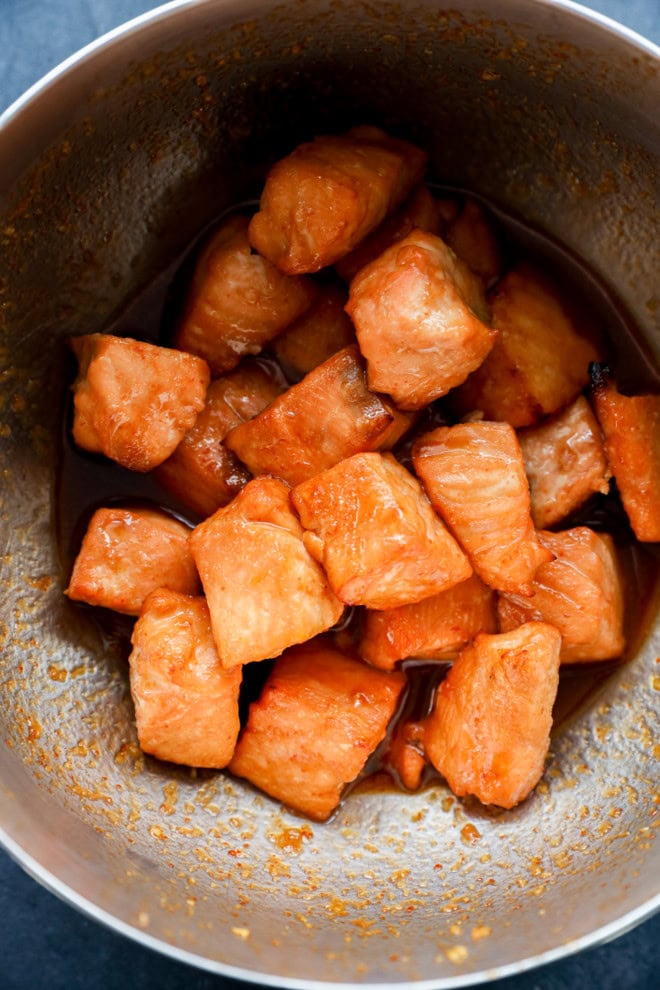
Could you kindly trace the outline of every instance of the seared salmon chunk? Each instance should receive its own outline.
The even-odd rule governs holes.
[[[332,592],[321,568],[308,552],[303,542],[303,530],[289,503],[289,488],[272,477],[251,480],[229,505],[220,509],[192,532],[190,543],[208,601],[214,638],[221,662],[226,668],[278,656],[287,647],[307,640],[335,625],[344,608]]]
[[[376,449],[388,442],[392,443],[411,422],[408,416],[404,421],[389,399],[371,392],[367,386],[364,365],[357,346],[353,345],[340,351],[312,371],[288,390],[255,418],[233,429],[225,439],[226,445],[244,462],[254,475],[269,474],[282,479],[291,485],[296,485],[356,453]]]
[[[142,750],[160,759],[195,767],[222,768],[228,764],[233,754],[240,727],[238,701],[242,672],[240,667],[227,672],[220,663],[212,636],[208,608],[204,599],[162,589],[152,592],[146,599],[132,635],[132,651],[129,658],[131,694],[134,702],[139,743]]]
[[[353,249],[390,213],[398,207],[421,180],[426,169],[427,157],[422,150],[406,142],[392,138],[375,127],[359,127],[341,136],[322,136],[299,146],[287,157],[275,164],[267,176],[258,211],[252,219],[249,234],[252,246],[285,273],[293,275],[316,271],[333,264]]]
[[[122,338],[106,334],[93,334],[70,339],[70,343],[79,363],[78,375],[73,385],[74,397],[73,437],[78,446],[88,451],[102,454],[131,470],[147,473],[170,456],[203,408],[210,375],[207,363],[193,355],[129,338]]]
[[[305,530],[305,546],[322,563],[335,594],[345,603],[379,609],[391,608],[427,597],[468,578],[472,571],[468,560],[432,509],[418,481],[389,454],[367,453],[353,456],[296,487],[291,495]]]
[[[145,599],[154,589],[164,588],[190,595],[197,595],[200,589],[199,578],[188,546],[189,528],[164,512],[149,509],[112,507],[98,509],[92,516],[74,565],[70,583],[65,592],[71,600],[80,601],[130,615],[138,615]]]
[[[480,632],[497,632],[495,592],[481,581],[475,574],[467,579],[440,593],[411,604],[381,611],[367,610],[363,617],[363,633],[359,647],[360,655],[371,664],[382,669],[393,669],[397,662],[410,657],[433,660],[451,659]]]
[[[439,237],[416,229],[361,270],[350,286],[347,310],[354,323],[360,348],[367,362],[367,376],[370,389],[389,394],[402,409],[419,409],[461,383],[480,365],[493,346],[497,333],[488,327],[489,313],[480,281]]]
[[[596,368],[592,393],[595,410],[604,435],[607,456],[625,509],[636,537],[643,542],[660,542],[660,394],[628,396],[621,394],[605,370]]]
[[[427,491],[432,504],[449,526],[468,555],[475,571],[485,583],[497,590],[531,594],[533,577],[540,564],[552,559],[553,554],[539,543],[530,512],[530,496],[521,453],[513,428],[506,423],[481,421],[439,428],[421,437],[413,447],[413,464]]]
[[[537,528],[546,528],[557,524],[578,508],[594,493],[608,494],[610,472],[599,426],[587,400],[581,395],[565,409],[536,426],[518,431],[518,436],[530,489],[532,517]]]
[[[231,772],[244,778],[288,806],[318,821],[326,820],[338,805],[344,786],[355,779],[384,736],[405,685],[403,674],[377,671],[320,640],[290,649],[277,660],[259,699],[251,705],[248,720],[229,767]]]
[[[213,235],[197,262],[183,316],[175,337],[175,346],[204,358],[216,376],[235,367],[244,356],[257,354],[271,340],[310,306],[315,298],[316,286],[306,279],[286,277],[266,259],[253,252],[248,241],[248,217],[233,216]]]
[[[528,621],[542,621],[554,625],[562,634],[561,662],[566,663],[612,659],[620,656],[624,648],[623,623],[624,602],[621,574],[612,538],[609,534],[595,532],[587,527],[578,527],[558,533],[538,532],[541,543],[555,555],[555,559],[540,566],[533,579],[533,596],[501,595],[497,606],[501,630],[507,632]]]
[[[275,374],[274,365],[254,358],[247,358],[233,371],[211,382],[207,392],[205,407],[174,452],[154,473],[156,480],[202,518],[208,517],[219,507],[227,504],[250,479],[251,474],[222,441],[231,428],[255,416],[280,394],[285,388],[283,377]]]
[[[506,421],[516,428],[532,425],[570,403],[589,382],[589,363],[598,360],[598,350],[578,318],[572,313],[567,297],[553,281],[530,265],[525,263],[510,271],[497,285],[491,296],[492,324],[499,332],[495,345],[483,363],[453,395],[452,400],[461,416],[479,410],[486,419]]]
[[[526,798],[542,776],[552,722],[552,709],[557,691],[561,636],[558,630],[545,623],[529,622],[511,632],[492,635],[481,634],[461,652],[437,692],[434,708],[426,723],[425,744],[427,756],[457,796],[474,795],[483,803],[510,809]]]

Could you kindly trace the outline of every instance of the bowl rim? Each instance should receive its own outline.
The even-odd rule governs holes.
[[[275,987],[290,987],[296,990],[364,990],[365,983],[285,977],[248,969],[211,959],[179,946],[173,945],[117,917],[61,880],[13,839],[0,822],[0,846],[30,877],[55,896],[93,920],[137,943],[172,959],[211,973],[252,983]],[[625,934],[660,911],[660,893],[614,920],[576,939],[571,939],[542,953],[476,972],[424,980],[368,983],[370,990],[451,990],[518,975],[552,963],[605,943]],[[0,133],[63,78],[104,51],[160,21],[165,21],[184,8],[223,7],[227,15],[241,13],[244,0],[169,0],[126,21],[107,31],[60,62],[33,84],[0,114]],[[623,40],[660,62],[660,45],[607,15],[572,0],[526,0],[529,5],[565,10]]]

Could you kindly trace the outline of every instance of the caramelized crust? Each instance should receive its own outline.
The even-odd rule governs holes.
[[[367,453],[351,457],[295,488],[291,496],[305,528],[305,545],[323,565],[332,588],[340,599],[348,604],[361,604],[376,609],[392,608],[427,597],[466,579],[472,573],[467,559],[431,508],[417,480],[389,454]]]
[[[530,622],[511,632],[494,635],[481,634],[461,652],[436,694],[435,707],[426,724],[425,741],[427,756],[457,796],[474,795],[483,803],[511,808],[526,798],[542,776],[552,722],[552,709],[558,686],[560,634],[552,625]]]
[[[366,610],[363,622],[363,633],[359,648],[360,655],[374,666],[387,670],[393,669],[397,662],[410,657],[433,660],[450,659],[480,632],[496,633],[497,629],[495,592],[473,574],[467,579],[446,590],[415,603],[381,611]]]
[[[363,127],[353,129],[343,136],[322,136],[299,146],[288,156],[274,165],[267,177],[258,212],[250,223],[250,243],[265,257],[287,274],[314,272],[333,264],[357,246],[386,216],[400,205],[423,177],[427,160],[425,153],[409,143],[392,138],[376,128]]]
[[[417,229],[391,247],[359,273],[351,284],[347,311],[354,322],[361,351],[366,359],[369,388],[389,394],[402,409],[419,409],[461,383],[484,359],[493,345],[496,333],[486,325],[489,316],[480,281],[440,238]]]
[[[306,279],[286,277],[266,259],[252,252],[248,240],[248,217],[235,216],[227,220],[211,239],[197,262],[183,317],[175,337],[175,346],[205,358],[215,376],[234,368],[244,356],[257,354],[265,345],[308,308],[315,298],[316,286]]]
[[[540,564],[553,558],[552,553],[540,544],[531,518],[529,489],[524,470],[522,455],[513,428],[505,423],[480,421],[439,428],[421,437],[413,447],[413,463],[416,472],[423,482],[433,506],[446,521],[468,555],[476,573],[491,587],[497,590],[531,594],[533,577]]]
[[[452,398],[460,415],[479,410],[486,419],[506,421],[516,428],[532,425],[571,402],[589,381],[589,363],[598,359],[598,349],[584,334],[571,312],[568,302],[556,284],[529,264],[522,264],[502,278],[492,295],[492,325],[500,333],[489,355]]]
[[[188,545],[189,529],[184,524],[160,511],[141,508],[100,508],[92,516],[75,563],[69,585],[65,592],[70,599],[132,615],[138,615],[145,599],[152,591],[163,587],[189,595],[195,595],[200,591],[199,579]]]
[[[225,443],[248,467],[254,475],[269,474],[296,485],[356,453],[378,448],[385,443],[394,441],[409,424],[409,417],[402,423],[401,416],[388,399],[369,392],[364,367],[357,345],[345,348],[317,367],[252,420],[233,429],[225,439]]]
[[[570,406],[537,426],[521,430],[518,435],[530,488],[532,517],[537,528],[550,527],[560,522],[579,507],[595,492],[608,494],[610,473],[599,426],[588,402],[580,395]]]
[[[616,384],[600,373],[592,392],[595,410],[604,435],[607,456],[625,509],[636,537],[643,542],[660,542],[660,395],[651,394],[626,397],[617,391]]]
[[[190,543],[208,601],[214,638],[222,664],[225,668],[278,656],[287,647],[307,640],[335,625],[344,609],[330,589],[322,570],[308,552],[303,542],[303,530],[289,503],[289,488],[274,478],[260,478],[249,482],[228,506],[220,509],[192,532]]]
[[[612,659],[620,656],[624,650],[623,621],[624,602],[621,574],[611,536],[595,532],[587,527],[578,527],[561,533],[539,532],[539,538],[542,544],[555,555],[555,559],[540,566],[533,581],[533,596],[528,598],[514,595],[501,595],[498,605],[498,615],[502,631],[509,631],[526,622],[535,620],[550,623],[562,633],[561,662],[568,663]]]
[[[70,343],[79,363],[79,372],[73,386],[74,396],[73,437],[78,446],[91,452],[101,453],[130,470],[145,472],[152,470],[172,453],[203,408],[210,375],[207,363],[193,355],[132,339],[103,334],[93,334],[71,339]]]
[[[276,663],[258,701],[251,705],[248,719],[229,769],[292,808],[318,821],[326,820],[339,803],[343,787],[354,779],[383,738],[406,682],[400,673],[387,674],[373,669],[329,646],[322,639],[287,651]]]
[[[210,383],[207,393],[205,407],[172,455],[155,470],[154,475],[158,482],[202,518],[208,517],[219,507],[226,505],[250,479],[251,474],[222,441],[231,428],[255,416],[284,390],[283,380],[275,374],[274,368],[256,359],[247,358],[232,372]]]
[[[135,707],[138,737],[141,749],[160,759],[195,767],[222,768],[228,764],[233,754],[240,727],[238,701],[241,678],[241,668],[226,672],[220,663],[211,632],[208,608],[203,598],[193,598],[160,588],[147,597],[132,635],[133,650],[129,658],[131,692]]]

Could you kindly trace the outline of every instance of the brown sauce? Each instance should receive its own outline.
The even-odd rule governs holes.
[[[608,363],[622,391],[634,393],[660,390],[660,377],[634,324],[617,299],[576,256],[548,236],[482,202],[497,230],[508,267],[523,256],[541,265],[569,288],[576,306],[593,332],[602,338]],[[585,525],[612,533],[625,572],[627,653],[619,661],[562,666],[559,691],[555,705],[553,734],[561,731],[566,722],[593,702],[614,669],[634,655],[652,618],[658,596],[660,565],[658,546],[637,544],[615,490],[607,496],[597,495],[558,528]],[[55,496],[57,534],[63,575],[69,575],[89,519],[98,506],[113,504],[155,504],[193,526],[200,520],[149,476],[130,472],[109,461],[76,449],[71,438],[71,400],[69,391],[63,399],[61,444]],[[104,332],[169,344],[200,244],[213,224],[143,290]],[[397,718],[422,721],[431,710],[435,689],[450,667],[448,663],[410,660],[403,663],[409,684],[388,735],[353,786],[362,789],[400,784],[387,759],[388,741]],[[85,610],[102,631],[105,640],[120,644],[122,654],[128,658],[133,619],[103,610],[74,605]],[[241,719],[244,724],[250,703],[257,698],[274,661],[246,664],[240,704]],[[354,647],[359,635],[360,609],[349,609],[336,639],[343,646]],[[418,434],[451,420],[441,400],[426,409],[413,433]],[[410,437],[404,439],[395,453],[409,467]],[[435,188],[444,195],[462,196],[463,190]],[[248,212],[253,204],[241,204],[233,211]],[[427,766],[422,783],[436,776]],[[76,376],[73,356],[70,363],[70,382]]]

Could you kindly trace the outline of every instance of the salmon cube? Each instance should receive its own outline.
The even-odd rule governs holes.
[[[331,284],[320,287],[316,300],[308,310],[273,341],[273,350],[278,360],[291,378],[298,380],[340,350],[356,342],[353,324],[344,309],[347,299],[347,292],[338,285]]]
[[[401,786],[409,791],[418,790],[421,785],[424,771],[427,764],[424,748],[424,738],[425,728],[424,723],[409,719],[399,719],[395,725],[386,751],[383,758],[383,765]]]
[[[231,771],[285,804],[315,820],[325,821],[339,804],[343,787],[355,779],[383,738],[405,684],[405,678],[398,672],[388,674],[373,669],[321,640],[289,649],[276,663],[258,701],[250,706],[249,717],[229,767]]]
[[[345,603],[379,609],[386,609],[421,600],[469,577],[471,570],[468,560],[432,509],[417,480],[389,454],[368,453],[352,456],[293,489],[292,498],[306,532],[305,545],[323,565],[335,594]]]
[[[164,589],[153,591],[146,599],[132,635],[132,651],[129,658],[131,695],[134,701],[139,744],[143,751],[163,760],[195,767],[224,768],[233,755],[240,727],[238,701],[242,672],[240,667],[227,672],[220,663],[212,636],[208,608],[203,598],[188,596]]]
[[[388,670],[393,668],[397,662],[410,657],[433,660],[451,659],[480,632],[496,633],[497,629],[495,592],[473,574],[467,579],[446,590],[415,603],[381,611],[366,610],[363,622],[363,633],[359,648],[360,655],[374,666]]]
[[[562,636],[561,663],[607,660],[621,656],[625,645],[623,630],[624,597],[621,574],[612,539],[609,534],[595,532],[587,527],[578,527],[558,533],[542,531],[539,535],[540,542],[555,555],[555,559],[540,566],[533,581],[533,596],[528,598],[514,595],[501,595],[497,606],[501,630],[507,632],[528,621],[548,622],[558,628]]]
[[[506,423],[480,421],[439,428],[421,437],[412,448],[414,469],[423,482],[432,504],[447,523],[466,552],[476,573],[495,590],[532,594],[532,578],[540,564],[552,559],[552,553],[539,542],[531,517],[529,488],[524,470],[523,459],[514,429]]]
[[[252,420],[236,427],[225,437],[225,444],[244,462],[254,475],[269,474],[296,485],[356,453],[375,449],[394,437],[390,428],[400,420],[390,401],[369,391],[362,358],[356,345],[343,349],[313,370]]]
[[[338,261],[335,267],[338,274],[344,281],[349,282],[368,264],[372,262],[393,244],[401,240],[416,228],[438,235],[442,234],[443,226],[442,206],[433,196],[426,186],[420,185],[413,193],[401,209],[387,218],[350,253]]]
[[[130,615],[138,615],[145,599],[152,591],[163,587],[188,595],[197,595],[200,590],[199,577],[188,545],[189,527],[161,511],[144,508],[107,507],[98,509],[92,516],[74,565],[70,583],[65,593],[72,600],[103,607]]]
[[[529,622],[510,632],[493,635],[481,634],[461,652],[437,692],[434,710],[426,722],[425,743],[427,756],[457,796],[474,795],[483,803],[510,809],[526,798],[542,776],[552,722],[552,709],[557,692],[561,636],[557,629],[545,623]]]
[[[535,424],[545,416],[555,413],[574,399],[589,381],[589,363],[598,359],[598,348],[585,334],[586,330],[572,313],[566,296],[554,282],[529,264],[521,264],[502,279],[492,294],[492,326],[500,331],[497,341],[487,358],[452,398],[459,413],[466,414],[478,410],[488,419],[505,421],[517,428]]]
[[[595,369],[592,393],[595,411],[604,435],[606,452],[629,521],[637,539],[643,542],[660,542],[660,394],[627,396],[620,393],[604,368],[600,366]]]
[[[169,457],[202,410],[210,377],[209,368],[203,360],[190,354],[132,339],[97,333],[74,338],[70,342],[79,364],[78,375],[73,385],[74,397],[73,437],[78,446],[90,452],[102,454],[131,470],[147,473]]]
[[[446,235],[446,241],[458,257],[462,259],[473,272],[478,275],[487,287],[499,277],[502,267],[502,258],[500,248],[493,228],[482,208],[475,200],[466,199],[460,213],[449,226]]]
[[[290,275],[314,272],[333,264],[359,244],[390,213],[398,207],[421,180],[426,169],[427,157],[423,151],[407,142],[390,137],[377,128],[360,127],[340,136],[322,136],[299,146],[288,156],[274,165],[266,179],[259,210],[252,219],[249,232],[251,244],[282,271]]]
[[[309,280],[285,276],[266,259],[251,251],[248,236],[249,218],[235,215],[225,222],[210,240],[197,262],[182,319],[175,336],[175,346],[205,358],[215,376],[234,368],[244,356],[257,354],[271,340],[310,307],[315,297],[317,287]]]
[[[231,428],[257,415],[284,390],[284,378],[276,373],[275,366],[255,358],[247,358],[233,371],[211,382],[207,392],[206,404],[196,421],[174,452],[153,474],[157,481],[200,517],[206,518],[218,508],[227,504],[251,478],[251,474],[222,441]]]
[[[307,640],[333,626],[342,614],[343,607],[329,588],[323,571],[305,548],[302,528],[290,505],[288,487],[274,478],[260,478],[249,482],[229,505],[220,509],[192,532],[190,543],[208,602],[214,639],[223,666],[227,668],[278,656],[287,647]]]
[[[465,381],[469,373],[480,365],[492,347],[497,334],[487,326],[489,315],[480,281],[440,238],[420,230],[415,230],[362,270],[351,283],[347,311],[354,322],[360,348],[367,361],[368,384],[371,389],[389,394],[402,409],[418,409]]]
[[[521,430],[518,435],[530,488],[532,517],[536,526],[542,528],[553,526],[577,509],[595,492],[608,494],[610,473],[599,426],[587,400],[581,395],[564,410],[536,426]]]

